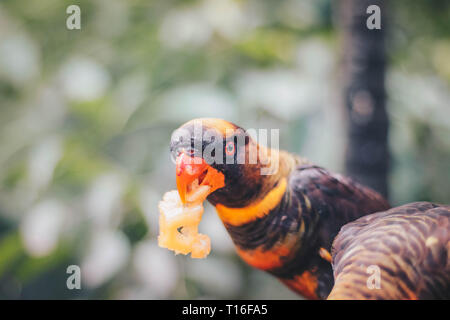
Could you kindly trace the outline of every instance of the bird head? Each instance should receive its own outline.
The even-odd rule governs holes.
[[[266,181],[274,178],[260,173],[261,169],[270,166],[270,158],[274,151],[257,144],[244,129],[228,121],[217,119],[202,118],[189,121],[173,132],[170,145],[171,152],[176,162],[176,172],[177,188],[182,202],[186,203],[189,194],[195,187],[207,185],[210,187],[207,199],[214,205],[220,204],[230,207],[243,207],[259,197],[266,190],[274,186]]]

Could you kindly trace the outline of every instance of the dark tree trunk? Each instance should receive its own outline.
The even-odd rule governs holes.
[[[386,27],[386,13],[383,0],[341,0],[338,4],[338,23],[341,31],[342,49],[342,91],[346,114],[347,124],[348,144],[346,154],[346,173],[357,181],[374,189],[387,196],[388,192],[387,179],[389,156],[387,139],[388,129],[388,120],[385,106],[386,96],[384,84],[386,59],[384,42]],[[381,9],[381,29],[369,29],[366,24],[367,18],[371,15],[365,12],[370,5],[378,5]]]

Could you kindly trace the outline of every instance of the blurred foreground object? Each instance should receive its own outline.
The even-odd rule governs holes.
[[[423,299],[450,299],[450,206],[438,205],[426,202],[417,202],[398,207],[385,211],[366,216],[346,225],[342,228],[333,245],[333,265],[335,280],[335,285],[328,299],[406,299],[410,300]]]

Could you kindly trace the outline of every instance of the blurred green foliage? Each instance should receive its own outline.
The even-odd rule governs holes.
[[[201,228],[212,237],[213,252],[207,260],[197,261],[171,254],[156,246],[158,202],[164,192],[175,187],[172,165],[167,148],[171,132],[182,123],[196,117],[219,117],[234,121],[247,128],[281,128],[281,147],[310,158],[313,162],[341,172],[345,130],[338,97],[339,32],[333,25],[335,1],[257,0],[174,1],[114,0],[79,1],[33,0],[27,1],[1,0],[0,5],[0,298],[298,298],[270,276],[245,266],[234,253],[232,243],[212,209],[208,207]],[[449,203],[450,159],[450,4],[447,0],[389,2],[388,45],[389,67],[387,80],[388,106],[391,126],[390,147],[393,155],[390,182],[392,204],[423,200]],[[75,3],[81,7],[82,30],[67,30],[66,25],[66,7]],[[68,290],[66,268],[72,264],[81,265],[83,290]]]

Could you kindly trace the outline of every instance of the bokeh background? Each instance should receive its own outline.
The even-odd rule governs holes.
[[[95,0],[91,1],[33,0],[0,0],[0,299],[59,298],[105,299],[226,298],[299,298],[270,276],[245,266],[235,254],[232,243],[216,214],[208,204],[200,229],[212,237],[212,253],[206,260],[194,260],[157,247],[158,219],[157,204],[163,193],[175,188],[174,171],[168,148],[171,132],[182,123],[196,117],[219,117],[233,121],[246,128],[279,128],[281,146],[332,170],[343,172],[346,138],[339,92],[339,68],[341,44],[332,0],[205,0],[193,1]],[[450,203],[450,9],[448,1],[398,1],[389,2],[389,29],[386,36],[388,65],[386,77],[387,109],[390,122],[389,143],[391,162],[389,178],[390,200],[395,205],[420,200]],[[72,4],[81,6],[81,30],[66,30],[66,7]],[[82,275],[82,290],[68,290],[66,269],[70,264],[80,265]]]

